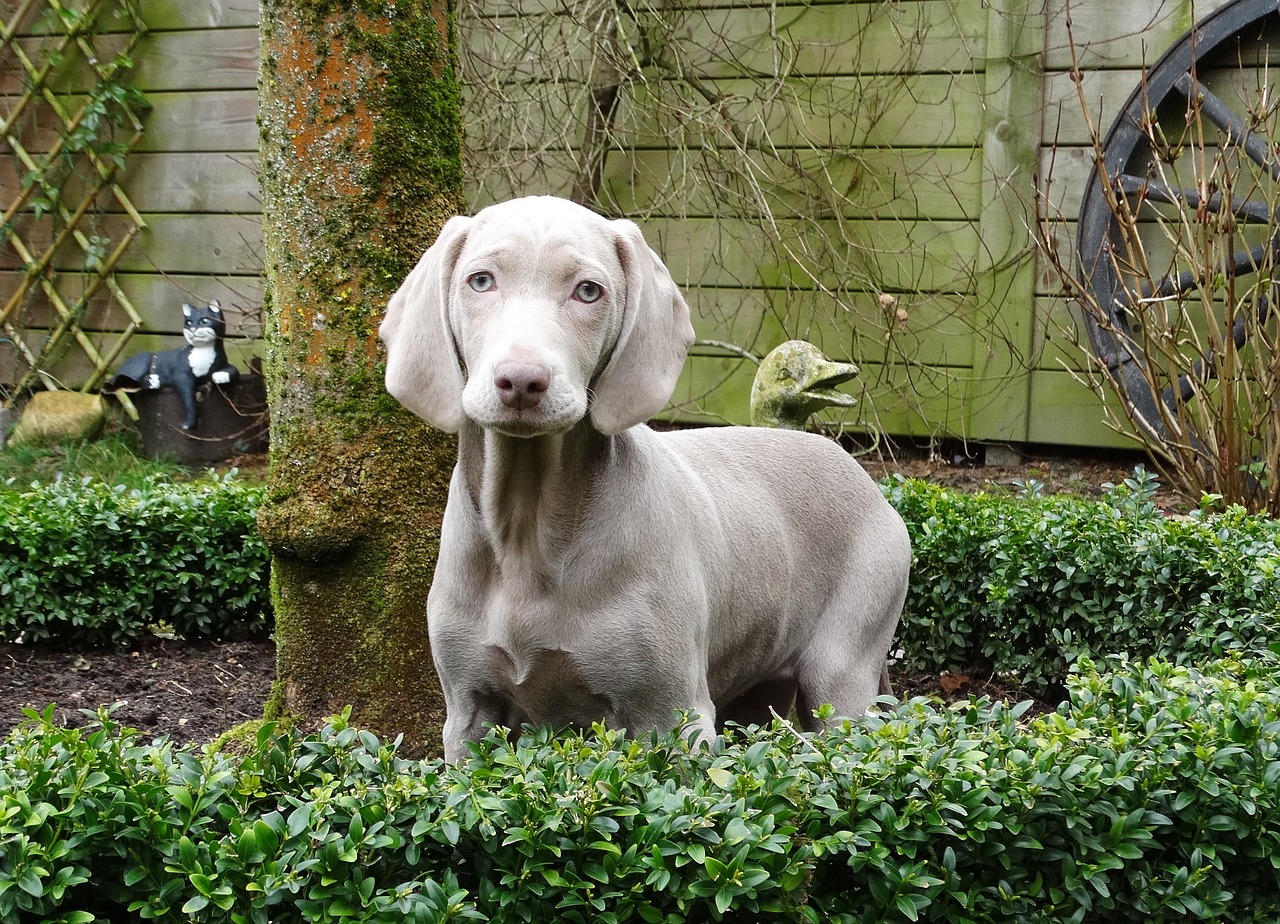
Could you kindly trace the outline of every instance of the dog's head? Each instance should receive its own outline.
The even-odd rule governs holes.
[[[440,429],[457,431],[465,419],[515,437],[565,431],[589,415],[593,427],[610,435],[654,416],[669,399],[693,336],[688,307],[664,266],[631,221],[606,219],[577,204],[553,197],[528,197],[490,206],[472,218],[453,217],[393,297],[379,332],[388,352],[386,387],[402,404]]]

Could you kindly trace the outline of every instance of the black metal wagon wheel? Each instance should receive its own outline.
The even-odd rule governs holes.
[[[1145,274],[1134,265],[1135,235],[1143,233],[1135,217],[1148,208],[1192,210],[1198,216],[1228,216],[1239,228],[1254,227],[1253,236],[1238,235],[1239,247],[1225,255],[1218,273],[1234,282],[1255,273],[1261,282],[1270,279],[1280,258],[1280,220],[1273,209],[1280,196],[1267,194],[1266,187],[1280,188],[1280,148],[1256,122],[1213,93],[1200,78],[1213,67],[1238,63],[1238,44],[1275,27],[1280,0],[1235,0],[1202,20],[1151,67],[1129,97],[1103,141],[1082,200],[1077,237],[1080,278],[1090,302],[1083,315],[1093,353],[1119,387],[1135,421],[1158,441],[1202,453],[1198,438],[1184,427],[1186,407],[1217,374],[1219,359],[1211,348],[1200,352],[1162,381],[1154,381],[1143,351],[1154,332],[1142,330],[1142,308],[1162,299],[1172,302],[1205,285],[1203,269],[1179,269],[1172,260],[1167,271]],[[1217,134],[1203,143],[1218,151],[1235,148],[1252,167],[1256,180],[1249,197],[1220,193],[1201,183],[1168,183],[1161,163],[1168,164],[1178,141],[1163,141],[1185,136],[1190,112]],[[1241,349],[1252,332],[1267,324],[1272,312],[1272,284],[1257,286],[1251,307],[1223,325],[1218,343]],[[1280,53],[1273,65],[1280,68]]]

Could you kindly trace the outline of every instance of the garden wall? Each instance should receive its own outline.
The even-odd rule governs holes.
[[[1084,70],[1084,90],[1102,127],[1141,79],[1142,69],[1222,0],[1117,5],[1101,0],[1047,0],[1045,7],[1008,0],[731,4],[708,0],[691,9],[659,9],[632,16],[601,0],[465,0],[459,6],[471,200],[477,205],[514,194],[572,193],[639,222],[688,293],[700,342],[681,382],[673,414],[687,420],[745,422],[753,363],[722,343],[759,355],[787,337],[804,337],[863,368],[852,389],[862,399],[843,424],[895,433],[1076,445],[1128,445],[1105,426],[1097,400],[1069,371],[1083,362],[1059,327],[1071,322],[1053,275],[1036,259],[1037,182],[1048,190],[1048,210],[1068,220],[1059,233],[1067,241],[1093,155],[1072,76],[1073,60]],[[147,333],[130,350],[176,345],[178,304],[217,298],[232,309],[232,334],[247,339],[232,362],[258,349],[261,247],[256,168],[257,3],[246,0],[145,3],[148,32],[137,55],[137,82],[152,104],[142,145],[128,159],[122,184],[147,223],[119,268],[121,285],[139,307]],[[0,257],[0,296],[19,267],[9,252]],[[91,332],[119,323],[106,307],[84,320]],[[70,354],[56,370],[73,387],[84,374]],[[41,336],[38,298],[28,311],[32,338]],[[6,162],[0,192],[18,181]],[[13,361],[0,349],[0,383]]]

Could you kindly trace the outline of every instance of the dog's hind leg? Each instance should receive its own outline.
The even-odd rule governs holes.
[[[812,712],[822,705],[832,705],[836,718],[855,718],[864,714],[878,696],[892,694],[886,661],[898,620],[905,588],[901,594],[881,585],[871,606],[867,606],[865,596],[855,610],[883,615],[859,621],[864,627],[864,634],[848,633],[850,620],[846,616],[829,620],[826,631],[819,634],[800,659],[797,674],[797,711],[801,726],[813,732],[825,725]]]
[[[864,658],[845,660],[838,664],[823,658],[824,663],[808,663],[802,669],[798,686],[796,703],[797,717],[802,728],[812,732],[821,731],[829,723],[815,716],[815,711],[826,704],[834,708],[832,719],[856,718],[864,714],[878,694],[881,682],[881,671],[874,663]]]

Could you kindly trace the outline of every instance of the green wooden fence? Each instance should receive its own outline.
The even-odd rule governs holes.
[[[861,400],[839,423],[848,428],[979,440],[1104,446],[1129,444],[1106,427],[1097,399],[1073,377],[1086,358],[1070,344],[1071,311],[1036,250],[1037,204],[1066,218],[1054,232],[1067,242],[1092,154],[1071,71],[1078,66],[1103,128],[1154,58],[1221,0],[1118,4],[1103,0],[932,0],[742,3],[707,0],[677,8],[587,0],[462,0],[459,13],[472,201],[477,205],[516,194],[566,193],[585,184],[604,211],[637,219],[689,295],[701,341],[686,369],[671,415],[687,420],[744,422],[753,364],[724,342],[758,356],[785,338],[804,337],[863,369],[851,388]],[[260,348],[261,238],[256,180],[257,3],[252,0],[152,0],[142,6],[149,30],[135,52],[137,83],[151,103],[144,137],[119,181],[146,225],[117,268],[119,283],[143,321],[138,349],[176,345],[180,302],[216,298],[231,308],[237,365]],[[93,299],[88,327],[105,335],[126,323],[116,307]],[[11,249],[0,256],[0,298],[16,284],[20,262]],[[70,382],[89,374],[83,361],[69,354],[56,374]],[[0,194],[18,183],[17,167],[0,163]],[[0,72],[1,105],[13,100],[17,77]],[[105,201],[103,227],[126,221],[121,209]],[[15,365],[0,348],[0,384]]]
[[[142,116],[143,132],[114,178],[126,198],[99,195],[90,214],[96,232],[109,241],[137,234],[113,266],[119,298],[104,288],[89,294],[77,320],[84,340],[105,356],[123,331],[136,323],[138,329],[124,353],[181,346],[181,303],[219,299],[228,310],[233,334],[232,361],[243,368],[261,338],[261,235],[256,175],[257,4],[248,0],[148,2],[138,4],[147,30],[130,53],[135,67],[125,80],[144,93],[151,108]],[[89,351],[74,349],[53,352],[45,372],[64,387],[78,388],[100,377]],[[42,292],[24,300],[25,340],[37,352],[57,326],[58,307]],[[90,76],[83,57],[66,55],[48,78],[50,87],[72,101],[88,89]],[[57,255],[58,287],[73,302],[92,284],[79,253],[65,248]],[[0,304],[24,286],[26,259],[11,246],[0,248]],[[11,113],[26,84],[14,57],[0,56],[0,106]],[[8,341],[0,343],[0,388],[12,388],[26,373],[25,357]],[[11,202],[20,194],[25,168],[15,156],[0,157],[0,201]],[[108,34],[93,39],[104,54],[121,51],[132,36],[117,16],[103,16],[97,26]],[[57,141],[57,126],[46,120],[23,122],[24,140],[34,151],[48,151]],[[21,217],[31,247],[43,249],[58,232],[57,221],[34,221],[29,208]],[[29,13],[20,23],[23,44],[38,45],[39,17]],[[17,14],[26,3],[0,1],[0,14]],[[86,3],[63,0],[67,8],[83,8]]]

